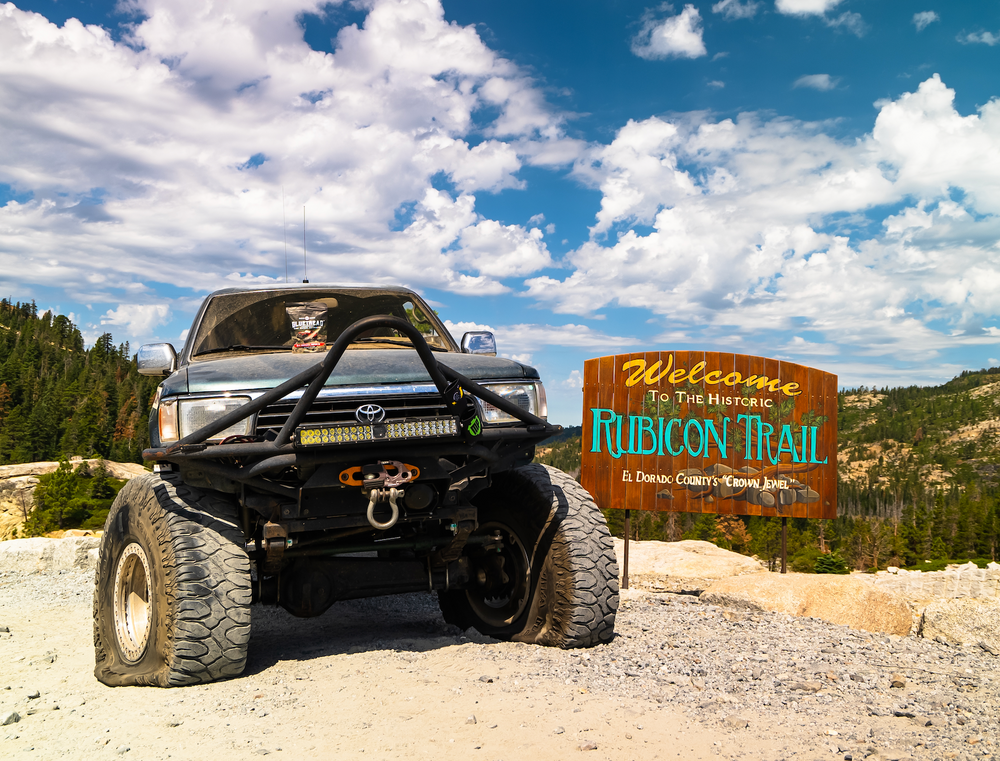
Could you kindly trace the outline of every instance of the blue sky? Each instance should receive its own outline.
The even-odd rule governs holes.
[[[105,331],[134,344],[164,339],[178,344],[202,297],[220,286],[284,281],[286,238],[291,278],[301,278],[302,206],[306,206],[310,280],[406,284],[425,294],[456,333],[486,327],[496,331],[500,352],[536,365],[546,380],[553,422],[579,424],[583,359],[610,353],[657,349],[722,350],[788,359],[839,374],[842,386],[940,383],[965,369],[1000,364],[1000,20],[1000,4],[829,0],[718,0],[714,2],[399,0],[329,3],[312,0],[131,0],[116,2],[38,0],[0,6],[0,291],[73,316],[90,341]]]

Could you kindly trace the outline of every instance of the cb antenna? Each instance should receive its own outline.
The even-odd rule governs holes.
[[[307,262],[306,239],[306,208],[304,204],[303,209],[303,251],[304,273],[303,283],[309,283],[307,272]]]
[[[288,269],[287,246],[287,228],[285,210],[285,199],[282,185],[281,189],[282,197],[283,237],[284,243],[285,274],[285,282],[288,283]]]

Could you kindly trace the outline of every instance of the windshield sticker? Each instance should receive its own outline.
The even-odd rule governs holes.
[[[286,312],[290,320],[293,344],[292,350],[299,353],[323,351],[326,347],[327,331],[327,305],[321,302],[286,303]]]

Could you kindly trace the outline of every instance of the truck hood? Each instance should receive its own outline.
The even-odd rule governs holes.
[[[306,369],[323,361],[324,354],[271,353],[220,358],[192,363],[182,368],[163,382],[163,394],[173,394],[272,389]],[[325,385],[338,386],[430,382],[430,377],[415,351],[407,349],[356,349],[346,351]],[[502,380],[539,379],[538,371],[533,368],[511,360],[489,356],[444,352],[434,354],[439,362],[473,380]]]

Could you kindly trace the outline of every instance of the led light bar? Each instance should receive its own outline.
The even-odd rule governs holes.
[[[370,424],[350,423],[299,427],[294,431],[293,445],[300,447],[329,446],[349,443],[453,437],[460,433],[456,417],[430,417]]]

